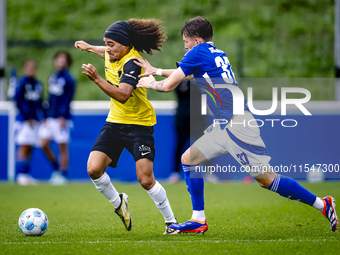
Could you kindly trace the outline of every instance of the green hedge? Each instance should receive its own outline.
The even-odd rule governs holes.
[[[101,39],[106,28],[112,23],[118,20],[126,20],[130,18],[142,18],[155,17],[163,20],[168,36],[168,41],[163,47],[163,53],[157,53],[152,56],[144,55],[153,65],[165,68],[175,68],[175,62],[181,60],[184,45],[180,35],[180,30],[183,23],[189,19],[198,15],[204,16],[211,22],[214,28],[214,44],[226,52],[237,77],[239,77],[237,46],[237,40],[243,40],[243,76],[250,78],[300,78],[305,77],[330,78],[334,77],[334,1],[326,0],[241,0],[237,1],[217,0],[208,1],[202,0],[192,0],[188,1],[178,0],[150,0],[146,1],[134,0],[66,0],[51,1],[37,0],[7,0],[7,32],[8,40],[78,40]],[[26,59],[35,59],[39,64],[38,76],[46,86],[48,78],[53,70],[52,56],[59,48],[8,47],[8,70],[12,67],[18,68],[19,74]],[[86,63],[93,63],[103,76],[103,61],[95,55],[81,52],[73,47],[64,48],[72,54],[74,61],[71,71],[78,81],[76,100],[102,100],[108,97],[81,74],[81,64]],[[150,99],[174,99],[176,95],[152,92],[148,94]],[[331,100],[333,96],[333,89],[331,85],[323,96],[318,96],[317,100]],[[259,95],[259,100],[267,97]]]

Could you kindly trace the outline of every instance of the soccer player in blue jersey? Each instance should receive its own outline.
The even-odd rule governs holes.
[[[70,54],[65,51],[57,51],[54,56],[54,63],[56,71],[49,77],[49,106],[46,111],[47,115],[47,118],[41,126],[39,130],[39,134],[41,141],[41,147],[54,168],[50,182],[53,185],[61,185],[67,183],[68,171],[68,162],[69,160],[68,145],[70,138],[70,130],[72,126],[72,123],[70,111],[70,103],[74,95],[76,83],[74,79],[68,70],[72,62]],[[53,139],[58,145],[60,156],[60,162],[50,148],[50,143]]]
[[[38,146],[37,142],[38,140],[38,129],[41,120],[45,119],[45,112],[42,106],[43,87],[40,81],[35,78],[37,69],[35,61],[29,59],[24,66],[24,75],[19,81],[15,91],[14,97],[19,113],[17,117],[15,132],[16,142],[18,146],[16,165],[17,175],[16,180],[19,185],[37,184],[37,180],[31,177],[30,170],[31,154],[34,146]]]
[[[204,133],[182,156],[182,164],[185,175],[186,184],[192,200],[193,212],[191,219],[181,224],[174,224],[169,227],[180,232],[189,232],[204,233],[208,228],[204,210],[204,183],[202,178],[197,178],[196,167],[209,160],[223,154],[230,153],[241,165],[249,167],[249,173],[262,187],[277,193],[284,197],[305,203],[319,210],[330,221],[332,232],[337,229],[338,220],[335,210],[335,199],[330,196],[319,198],[304,188],[293,179],[275,173],[269,165],[270,158],[267,154],[266,147],[260,136],[260,132],[258,127],[243,125],[232,125],[232,123],[247,123],[251,120],[256,123],[245,102],[244,107],[244,115],[233,115],[233,97],[231,91],[237,83],[226,54],[221,50],[215,47],[212,42],[213,30],[210,22],[202,17],[196,17],[183,24],[181,33],[186,47],[189,51],[183,58],[181,62],[177,63],[178,68],[174,70],[163,70],[152,67],[146,60],[138,59],[137,63],[146,70],[144,76],[151,75],[148,77],[140,80],[137,86],[164,92],[172,91],[184,79],[193,75],[203,95],[214,93],[218,99],[218,104],[214,102],[212,97],[207,96],[207,103],[215,118],[228,120],[228,125],[219,125],[209,127]],[[153,78],[155,74],[167,77],[166,79],[158,82]],[[229,88],[221,88],[220,84]]]

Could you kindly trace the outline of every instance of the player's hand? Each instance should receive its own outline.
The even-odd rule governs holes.
[[[83,50],[88,51],[91,47],[91,45],[90,45],[84,41],[76,41],[74,46],[77,48],[80,48],[83,52]]]
[[[96,68],[91,64],[83,64],[82,67],[83,70],[85,70],[85,72],[81,72],[85,75],[91,80],[96,83],[97,81],[100,77],[97,72]]]
[[[139,66],[145,70],[145,73],[138,76],[139,78],[144,77],[151,75],[156,75],[157,70],[158,69],[154,67],[145,59],[141,59],[143,58],[136,57],[136,60],[134,60],[134,63]]]
[[[155,80],[154,76],[150,75],[149,76],[139,80],[138,85],[137,83],[137,87],[145,88],[147,89],[151,89],[153,84],[157,81]]]

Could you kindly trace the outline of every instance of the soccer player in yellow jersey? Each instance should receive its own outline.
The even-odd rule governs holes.
[[[144,51],[151,55],[154,50],[159,51],[166,39],[165,35],[161,26],[161,21],[156,19],[130,19],[126,21],[118,21],[112,24],[106,31],[104,35],[105,46],[93,46],[83,41],[75,41],[75,47],[96,54],[105,60],[105,70],[106,80],[99,76],[95,67],[90,64],[82,65],[83,73],[111,98],[110,110],[106,122],[91,151],[88,161],[87,171],[95,186],[114,206],[118,215],[122,220],[127,230],[132,229],[131,216],[128,210],[128,196],[124,193],[119,194],[112,184],[106,170],[108,166],[115,168],[122,152],[125,147],[133,156],[136,163],[137,178],[144,189],[148,192],[165,219],[166,230],[164,234],[173,234],[178,233],[168,227],[173,223],[177,223],[166,195],[166,192],[160,183],[156,181],[153,172],[153,161],[155,156],[154,139],[153,135],[156,118],[152,104],[147,100],[146,89],[136,87],[139,80],[138,75],[144,73],[143,69],[134,63],[135,57],[141,57],[139,53]]]

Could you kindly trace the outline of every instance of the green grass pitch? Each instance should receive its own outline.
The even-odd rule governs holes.
[[[46,184],[25,187],[0,183],[0,254],[224,254],[339,254],[340,246],[340,231],[332,232],[328,220],[318,211],[306,205],[283,198],[276,194],[262,189],[255,183],[248,184],[233,182],[215,184],[206,183],[205,190],[206,213],[209,228],[206,234],[185,234],[168,236],[164,235],[164,220],[147,193],[137,184],[114,184],[118,191],[129,194],[129,209],[133,219],[133,226],[130,232],[126,231],[119,218],[115,215],[113,206],[97,191],[92,183],[74,183],[63,186],[50,186]],[[20,231],[17,223],[21,212],[30,207],[41,208],[49,216],[49,228],[42,237],[25,237]],[[176,217],[181,223],[191,217],[191,202],[184,183],[164,186]],[[301,183],[318,196],[332,195],[340,201],[340,182],[326,182],[324,183]]]

